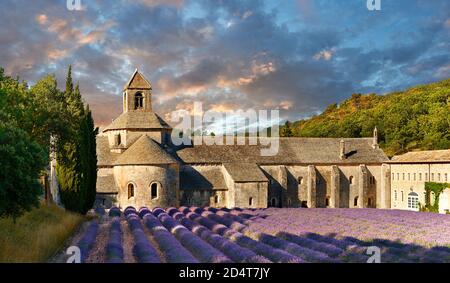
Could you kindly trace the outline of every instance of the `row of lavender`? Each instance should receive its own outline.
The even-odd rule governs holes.
[[[291,237],[280,238],[265,234],[257,233],[248,233],[247,226],[253,219],[252,215],[235,211],[229,212],[212,208],[183,207],[164,210],[160,208],[153,209],[153,211],[143,207],[138,213],[134,208],[128,207],[124,212],[132,231],[137,231],[134,222],[139,222],[136,218],[141,217],[164,256],[167,262],[298,262],[336,262],[340,261],[337,257],[345,254],[344,250],[323,242]],[[365,260],[366,256],[361,259],[361,250],[358,250],[350,260],[357,261]],[[137,235],[133,232],[137,243],[141,241]],[[111,214],[117,214],[118,209],[114,209]],[[140,249],[135,246],[135,254]],[[144,262],[137,256],[139,261]]]
[[[393,262],[450,262],[450,252],[444,248],[429,250],[420,249],[416,246],[407,246],[392,242],[381,240],[366,242],[350,237],[339,238],[313,233],[296,233],[284,225],[283,220],[271,218],[271,210],[261,210],[253,211],[237,209],[226,209],[187,207],[163,209],[157,208],[150,210],[142,207],[138,212],[135,208],[129,207],[124,210],[124,214],[134,238],[133,253],[139,262],[180,262],[184,263],[211,262],[297,262],[364,262],[369,258],[366,254],[367,247],[376,244],[382,248],[383,261]],[[123,262],[123,252],[119,218],[121,211],[115,207],[108,212],[112,218],[111,229],[107,251],[107,262]],[[296,226],[295,219],[289,218],[290,213],[285,215],[290,219],[292,226]],[[339,217],[335,217],[333,225],[339,225]],[[411,219],[407,224],[412,225],[419,222]],[[148,231],[152,240],[150,242],[144,230]]]

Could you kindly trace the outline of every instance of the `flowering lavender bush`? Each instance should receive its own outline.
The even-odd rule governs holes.
[[[164,255],[166,262],[239,262],[243,263],[286,262],[366,262],[369,257],[366,250],[373,245],[380,248],[382,262],[450,262],[450,216],[444,215],[393,210],[369,209],[305,209],[301,208],[233,209],[205,207],[155,208],[152,211],[145,207],[138,210],[132,207],[128,207],[123,211],[134,239],[133,253],[138,262],[159,262],[159,254]],[[113,217],[106,250],[107,262],[122,262],[124,257],[122,232],[120,228],[120,219],[121,211],[117,208],[112,208],[108,214]],[[95,220],[89,226],[79,243],[82,253],[82,260],[85,261],[92,247],[98,232],[98,224]],[[147,227],[156,246],[152,246],[144,231],[142,223]]]
[[[188,213],[188,218],[192,219],[197,222],[209,228],[214,232],[219,234],[235,242],[239,245],[243,247],[251,250],[258,254],[263,256],[274,262],[295,262],[299,263],[301,262],[306,262],[301,258],[288,253],[282,250],[274,248],[268,245],[254,240],[246,236],[239,232],[233,230],[221,224],[219,224],[214,220],[210,219],[213,218],[220,217],[214,214],[202,213],[208,216],[208,219],[205,216],[192,213]]]
[[[99,223],[95,220],[90,223],[85,232],[81,238],[78,242],[77,245],[81,252],[81,262],[85,262],[95,242],[95,240],[98,234],[99,227]]]
[[[232,260],[236,262],[245,263],[270,263],[271,261],[264,257],[258,255],[249,249],[243,248],[227,239],[217,234],[213,233],[205,227],[185,217],[182,213],[179,212],[172,216],[178,220],[181,224],[190,230],[195,234],[200,237],[214,247],[222,252]]]
[[[123,263],[124,254],[122,244],[122,231],[120,221],[120,219],[116,217],[112,220],[110,229],[109,238],[106,248],[106,258],[107,258],[106,262],[109,263]]]
[[[109,216],[112,217],[120,217],[121,215],[121,211],[120,209],[116,207],[112,207],[109,211]]]
[[[154,215],[149,213],[144,216],[143,220],[146,226],[151,232],[154,239],[157,243],[164,254],[166,258],[167,262],[174,263],[198,263],[198,260],[188,251],[183,247],[180,243],[160,222]]]
[[[148,239],[143,230],[143,228],[138,215],[130,213],[127,218],[128,224],[133,234],[135,242],[133,249],[133,254],[135,255],[139,262],[144,263],[159,263],[160,259],[156,250],[151,244]]]
[[[185,227],[181,225],[172,217],[165,213],[160,213],[158,217],[161,222],[167,229],[171,231],[180,242],[185,247],[202,262],[221,263],[231,262],[231,260],[222,253],[210,245],[194,234]]]

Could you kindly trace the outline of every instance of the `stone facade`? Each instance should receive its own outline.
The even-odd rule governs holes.
[[[398,156],[394,156],[390,164],[391,172],[390,176],[391,184],[391,194],[390,196],[393,209],[401,209],[419,211],[419,204],[425,204],[425,182],[450,183],[450,150],[441,150],[439,151],[433,151],[413,152]],[[442,192],[439,199],[439,213],[450,213],[450,187]],[[433,204],[434,196],[431,196],[431,204]]]
[[[137,69],[123,89],[123,113],[99,134],[97,140],[98,170],[96,205],[105,207],[118,206],[122,208],[129,206],[164,207],[186,205],[225,207],[240,207],[263,208],[270,206],[281,207],[304,207],[391,208],[391,168],[388,158],[378,146],[376,129],[372,138],[348,139],[316,138],[279,138],[280,148],[277,156],[265,157],[260,155],[260,145],[198,145],[177,147],[172,145],[170,141],[171,127],[153,111],[151,104],[152,86]],[[398,200],[394,205],[400,207]]]

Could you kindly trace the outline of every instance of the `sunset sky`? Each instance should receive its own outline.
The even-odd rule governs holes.
[[[205,110],[212,109],[220,112],[232,109],[280,109],[280,118],[295,120],[313,115],[323,110],[328,104],[341,101],[354,93],[376,92],[380,94],[450,77],[450,0],[421,1],[417,0],[382,0],[382,11],[368,11],[365,0],[334,1],[328,0],[282,0],[276,1],[208,0],[81,0],[83,7],[81,11],[69,11],[64,0],[2,0],[0,12],[0,64],[8,75],[18,76],[32,84],[47,73],[55,73],[62,89],[68,65],[73,64],[75,81],[79,81],[84,98],[91,105],[97,125],[106,125],[121,112],[121,89],[137,67],[153,85],[153,109],[164,117],[171,111],[178,109],[191,109],[193,101],[203,101]]]

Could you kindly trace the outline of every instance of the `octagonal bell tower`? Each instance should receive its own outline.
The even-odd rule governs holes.
[[[152,112],[151,95],[152,88],[151,85],[140,72],[136,69],[130,79],[124,87],[123,94],[123,111],[124,113],[132,111]]]

